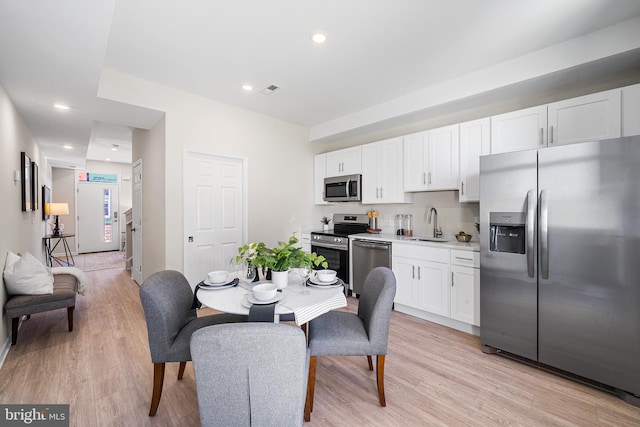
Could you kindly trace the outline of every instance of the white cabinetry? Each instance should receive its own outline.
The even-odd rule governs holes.
[[[479,288],[480,284],[479,253],[467,251],[451,250],[451,292],[450,296],[451,304],[451,318],[457,320],[477,326],[480,324],[480,305]]]
[[[547,141],[546,131],[547,123],[547,106],[545,105],[507,113],[491,117],[491,154],[495,154],[516,151],[546,147]]]
[[[326,176],[329,177],[356,174],[362,173],[361,162],[361,146],[354,147],[326,153]]]
[[[326,174],[326,154],[319,154],[314,156],[314,203],[317,205],[322,205],[331,204],[324,200],[324,179],[327,175]]]
[[[459,170],[459,124],[454,125],[408,135],[404,137],[404,177],[405,191],[449,190],[458,188]]]
[[[460,143],[459,151],[460,165],[459,202],[475,202],[479,201],[479,156],[490,154],[490,118],[485,118],[460,124],[460,133],[459,137]]]
[[[621,89],[615,89],[548,104],[548,146],[562,145],[620,137],[621,133]]]
[[[397,284],[395,303],[402,304],[424,311],[444,316],[449,316],[449,293],[448,289],[449,277],[449,250],[429,247],[422,247],[414,245],[400,244],[393,243],[392,250],[393,255],[392,260],[393,270],[396,276]]]
[[[396,137],[362,146],[362,203],[407,203],[412,201],[412,195],[404,192],[403,177],[403,142],[402,137]]]
[[[627,136],[640,135],[640,84],[629,86],[622,88],[622,136]]]

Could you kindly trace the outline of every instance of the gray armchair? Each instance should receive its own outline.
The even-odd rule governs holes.
[[[377,383],[380,405],[384,407],[386,403],[384,392],[384,364],[388,346],[388,335],[391,312],[396,290],[396,282],[394,273],[386,267],[377,267],[370,272],[366,278],[361,293],[357,315],[352,313],[337,311],[331,311],[311,321],[309,325],[308,336],[310,355],[310,363],[307,396],[305,407],[305,420],[309,421],[313,407],[317,356],[331,355],[338,356],[367,356],[369,370],[373,370],[372,355],[377,355],[376,371],[377,375]]]
[[[193,293],[189,284],[186,279],[180,272],[167,270],[155,273],[148,277],[140,288],[140,296],[146,319],[151,358],[154,365],[154,381],[149,416],[153,416],[157,411],[162,392],[165,368],[165,362],[180,362],[178,379],[182,379],[187,361],[191,361],[190,342],[192,333],[202,327],[224,323],[241,322],[246,322],[248,317],[228,314],[222,314],[199,317],[196,316],[196,310],[192,308]]]
[[[302,426],[308,369],[308,353],[305,336],[301,329],[289,325],[268,323],[247,323],[214,326],[202,329],[194,333],[191,340],[191,346],[200,414],[202,426]]]

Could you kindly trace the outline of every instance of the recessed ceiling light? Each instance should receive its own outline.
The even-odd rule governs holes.
[[[73,147],[73,146],[69,144],[65,144],[64,146],[63,144],[63,148],[68,149],[72,149]]]
[[[70,108],[69,106],[62,104],[54,104],[54,107],[61,110],[69,110]]]
[[[253,86],[250,84],[245,83],[245,84],[242,85],[242,89],[247,92],[249,92],[253,91]]]
[[[322,44],[326,42],[327,36],[326,32],[322,30],[315,30],[311,35],[311,39],[313,42],[317,44]]]

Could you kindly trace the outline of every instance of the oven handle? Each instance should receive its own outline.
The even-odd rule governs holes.
[[[320,248],[333,249],[345,251],[349,250],[348,249],[348,247],[344,247],[343,245],[326,243],[317,243],[315,242],[311,244],[311,248],[312,252],[315,252],[314,247]]]

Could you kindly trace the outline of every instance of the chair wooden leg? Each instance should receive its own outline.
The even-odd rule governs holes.
[[[15,317],[13,318],[12,319],[12,340],[11,345],[15,345],[17,342],[17,338],[19,322],[20,317]]]
[[[165,368],[165,363],[154,363],[154,381],[153,388],[151,405],[150,409],[149,416],[153,416],[156,414],[159,404],[162,392],[164,376]]]
[[[384,391],[384,371],[385,355],[377,355],[376,369],[377,375],[377,384],[380,402],[380,406],[385,407],[386,405],[386,401]]]
[[[304,411],[304,418],[306,422],[310,421],[310,415],[313,409],[313,404],[315,387],[316,365],[317,360],[317,356],[311,356],[309,362],[309,372],[307,388],[307,393]]]
[[[76,307],[69,307],[67,308],[68,320],[68,326],[69,332],[72,332],[73,330],[73,320],[74,308]]]
[[[373,369],[372,356],[368,355],[367,357],[368,365],[370,371],[373,371]]]
[[[186,361],[182,361],[184,362],[180,362],[178,376],[178,380],[181,380],[183,377],[186,365]]]

